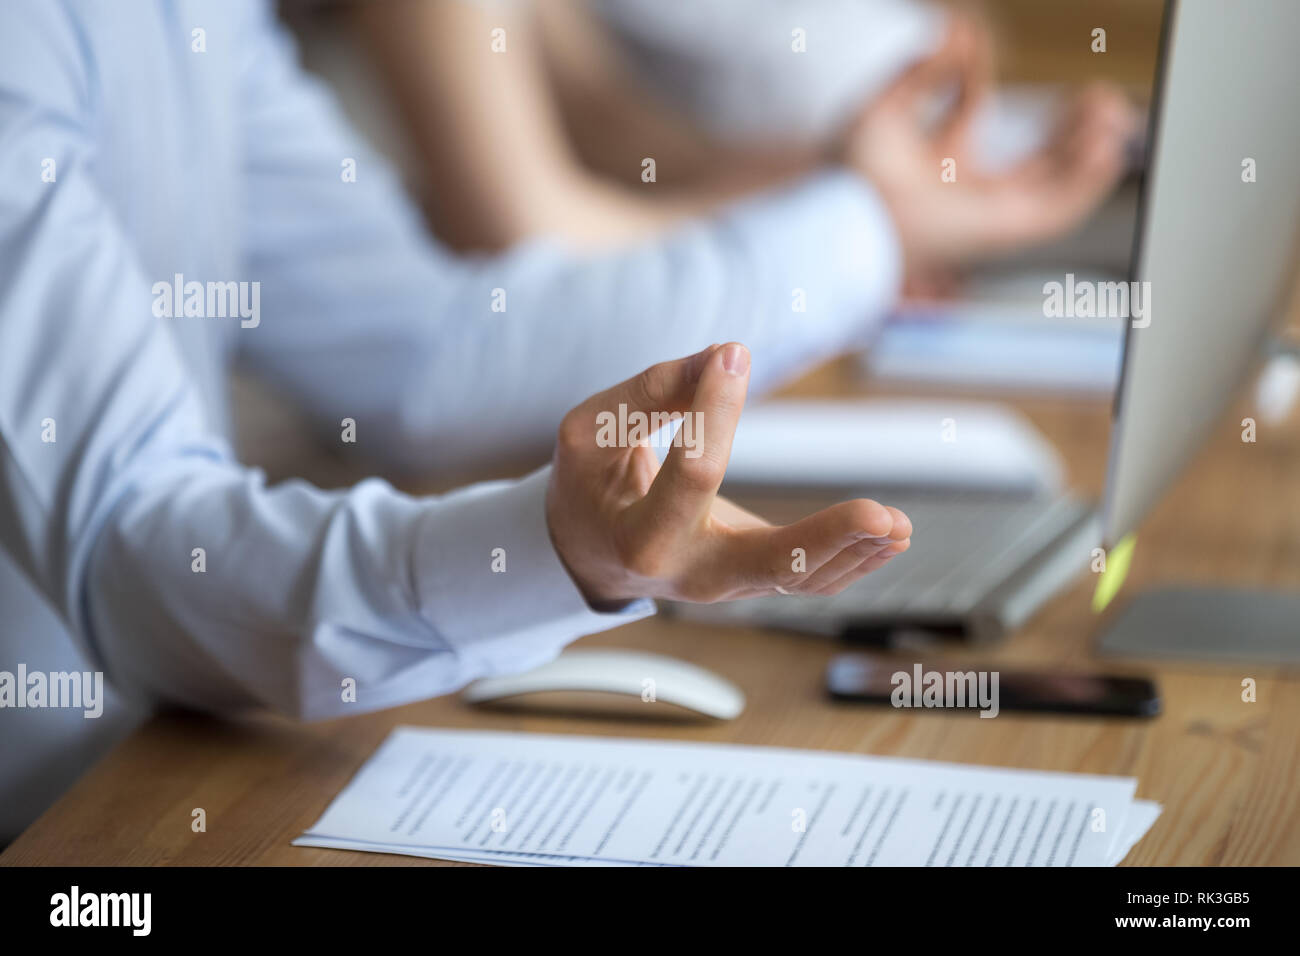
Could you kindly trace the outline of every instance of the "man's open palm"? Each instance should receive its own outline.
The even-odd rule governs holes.
[[[787,526],[774,526],[718,495],[747,390],[750,354],[735,342],[650,368],[631,379],[584,402],[566,416],[559,430],[546,513],[556,550],[590,603],[597,608],[645,596],[707,603],[777,593],[834,594],[908,548],[912,525],[902,512],[863,498],[840,503]],[[630,419],[638,412],[648,416],[678,413],[691,418],[681,426],[687,440],[675,442],[662,466],[650,445],[644,441],[608,447],[609,421]]]

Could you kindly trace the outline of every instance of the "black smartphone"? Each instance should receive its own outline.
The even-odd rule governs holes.
[[[1042,672],[983,669],[972,663],[910,662],[849,653],[836,656],[828,667],[826,680],[829,695],[836,700],[881,704],[903,709],[972,710],[989,717],[1007,711],[1136,717],[1154,717],[1160,712],[1160,699],[1154,682],[1145,678],[1062,672]]]

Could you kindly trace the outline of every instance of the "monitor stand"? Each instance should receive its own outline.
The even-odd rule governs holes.
[[[1163,588],[1140,593],[1124,607],[1102,635],[1097,649],[1104,655],[1152,658],[1173,658],[1218,663],[1239,663],[1244,662],[1300,665],[1300,593],[1278,591],[1221,588]]]

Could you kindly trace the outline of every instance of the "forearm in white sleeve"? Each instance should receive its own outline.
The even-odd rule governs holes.
[[[522,671],[549,660],[576,637],[637,619],[653,611],[650,602],[636,602],[617,614],[590,611],[552,548],[543,512],[548,468],[519,481],[472,486],[437,499],[412,499],[373,479],[346,491],[326,493],[297,481],[266,489],[256,473],[181,459],[149,465],[149,484],[129,491],[104,527],[87,569],[88,624],[115,683],[126,691],[213,710],[258,704],[308,719],[386,707],[449,692],[482,675]],[[192,547],[203,547],[203,571],[196,573]]]

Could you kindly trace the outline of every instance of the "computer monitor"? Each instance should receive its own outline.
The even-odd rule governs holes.
[[[1172,0],[1166,5],[1160,64],[1153,105],[1149,158],[1140,206],[1132,280],[1149,292],[1142,321],[1129,321],[1116,403],[1102,522],[1104,542],[1109,548],[1133,531],[1199,447],[1263,352],[1262,346],[1283,308],[1297,261],[1297,227],[1300,223],[1300,118],[1295,99],[1300,87],[1300,60],[1294,49],[1300,34],[1300,3],[1295,0]],[[1230,622],[1234,645],[1225,655],[1251,656],[1238,635],[1284,628],[1292,645],[1300,627],[1300,598],[1279,594],[1271,605],[1263,595],[1200,590],[1147,600],[1131,609],[1122,624],[1129,640],[1206,645],[1186,650],[1202,656],[1219,656],[1213,631]],[[1278,635],[1264,635],[1270,658]],[[1207,632],[1182,638],[1175,632],[1198,628]]]

